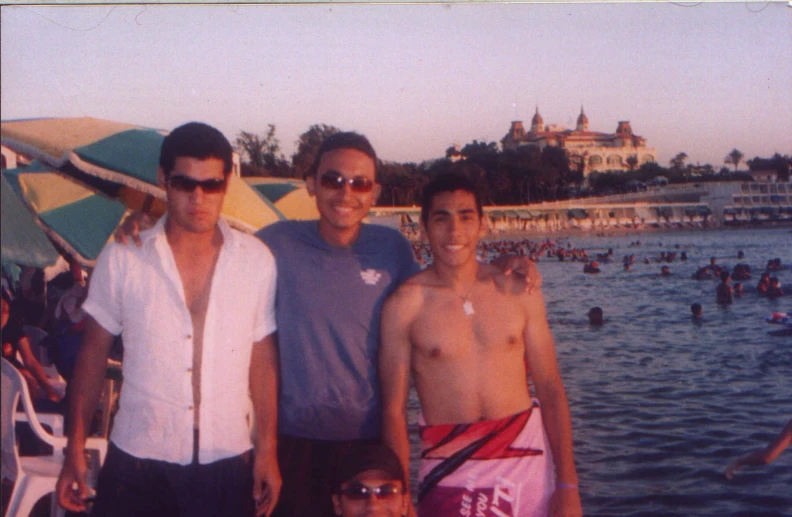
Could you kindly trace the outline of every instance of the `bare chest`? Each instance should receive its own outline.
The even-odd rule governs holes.
[[[412,341],[415,351],[420,356],[431,359],[476,358],[487,357],[504,353],[523,353],[523,333],[525,326],[525,318],[523,309],[512,296],[490,293],[484,297],[471,297],[466,299],[453,295],[439,295],[427,300],[423,311],[412,327]]]
[[[184,292],[185,303],[194,321],[199,320],[204,320],[208,306],[218,253],[213,253],[195,257],[181,256],[174,256]]]

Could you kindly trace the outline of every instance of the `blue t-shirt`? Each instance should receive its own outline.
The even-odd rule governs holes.
[[[381,407],[377,366],[380,332],[380,314],[384,300],[404,281],[419,270],[409,243],[398,231],[382,226],[364,224],[356,242],[349,249],[332,246],[320,237],[317,221],[284,221],[267,226],[256,234],[272,251],[277,263],[277,288],[276,311],[280,357],[279,432],[305,438],[329,440],[366,439],[380,437]]]

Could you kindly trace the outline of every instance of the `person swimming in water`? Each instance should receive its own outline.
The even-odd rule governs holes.
[[[728,271],[722,271],[720,276],[721,278],[721,283],[717,287],[716,291],[717,299],[717,303],[722,304],[729,304],[733,303],[733,288],[729,284],[731,277]]]
[[[733,279],[741,281],[751,279],[751,269],[749,265],[744,263],[740,263],[735,265],[732,276]]]
[[[584,266],[583,272],[593,274],[600,273],[601,271],[599,267],[599,263],[597,261],[593,261]]]
[[[703,314],[703,310],[701,304],[697,303],[693,303],[690,307],[691,312],[694,319],[701,318]]]
[[[768,298],[775,299],[784,295],[784,292],[777,277],[771,277],[767,293]]]
[[[760,277],[760,279],[757,285],[757,293],[761,295],[767,295],[768,290],[770,285],[770,277],[769,273],[765,272]]]
[[[590,309],[587,316],[591,325],[598,326],[603,325],[604,321],[603,315],[604,317],[603,309],[597,306]]]
[[[710,263],[708,267],[711,272],[713,276],[720,276],[721,273],[723,269],[720,265],[717,264],[717,258],[713,256],[710,259]]]

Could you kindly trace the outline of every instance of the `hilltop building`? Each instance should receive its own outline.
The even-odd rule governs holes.
[[[636,168],[645,163],[656,161],[657,150],[646,146],[646,139],[633,134],[629,121],[619,121],[615,133],[604,133],[589,131],[589,121],[582,108],[574,130],[556,125],[545,125],[537,107],[536,112],[531,122],[530,130],[526,131],[522,121],[512,121],[510,130],[501,141],[503,149],[513,149],[523,145],[534,145],[542,149],[546,146],[557,146],[565,149],[570,159],[570,166],[573,168],[582,166],[582,171],[585,177],[592,172],[614,170],[629,171],[628,158],[633,155],[638,159]]]

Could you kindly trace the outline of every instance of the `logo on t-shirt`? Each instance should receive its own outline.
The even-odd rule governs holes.
[[[382,274],[373,269],[367,269],[360,272],[360,275],[363,281],[368,285],[376,285],[382,276]]]

